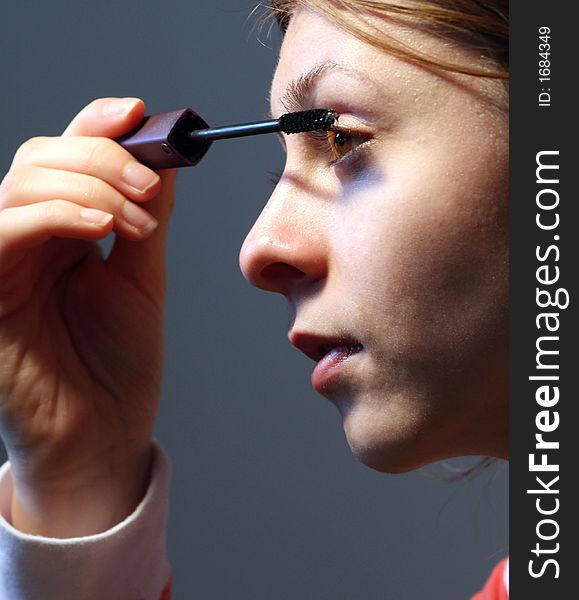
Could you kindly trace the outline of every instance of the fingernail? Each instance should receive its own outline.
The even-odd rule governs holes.
[[[134,98],[125,98],[121,99],[117,99],[110,101],[104,106],[103,111],[104,115],[108,117],[120,117],[128,114],[139,101],[138,99]]]
[[[153,171],[136,161],[131,161],[123,168],[122,177],[125,182],[140,193],[144,193],[156,184],[159,180],[159,176]]]
[[[84,220],[92,224],[103,226],[107,225],[113,218],[112,214],[96,209],[85,208],[80,211],[80,217]]]
[[[147,212],[136,205],[129,201],[125,201],[123,205],[122,212],[124,218],[127,222],[130,225],[145,232],[151,231],[158,225],[158,221],[155,219]]]

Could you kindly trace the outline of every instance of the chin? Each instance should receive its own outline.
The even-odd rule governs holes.
[[[417,469],[432,461],[419,462],[412,458],[407,451],[400,449],[396,449],[389,445],[377,446],[354,442],[348,438],[348,442],[353,455],[364,465],[382,473],[395,474],[400,474],[409,472]]]
[[[379,419],[372,419],[371,423],[367,419],[351,413],[345,417],[343,422],[345,435],[353,455],[363,464],[379,472],[395,474],[405,473],[415,470],[444,458],[441,454],[436,453],[433,448],[427,448],[424,442],[427,438],[425,433],[419,434],[411,430],[410,426],[395,428],[392,424],[381,423]]]

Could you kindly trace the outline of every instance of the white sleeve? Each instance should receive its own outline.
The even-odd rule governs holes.
[[[167,454],[156,444],[151,482],[144,498],[135,511],[119,524],[104,533],[79,538],[59,539],[23,534],[10,525],[10,508],[12,485],[9,463],[4,464],[0,470],[0,599],[5,600],[159,600],[169,581],[170,571],[165,549],[165,534],[168,511],[168,494],[171,468]]]

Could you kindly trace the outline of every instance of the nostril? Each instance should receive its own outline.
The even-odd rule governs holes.
[[[264,267],[260,272],[260,276],[264,285],[268,287],[279,287],[284,285],[284,284],[298,281],[304,277],[305,273],[299,269],[285,262],[274,262]]]
[[[239,259],[240,267],[245,278],[253,285],[267,291],[279,293],[286,295],[292,292],[292,286],[304,287],[326,276],[327,262],[327,256],[325,245],[319,243],[317,238],[313,241],[294,230],[268,231],[264,233],[255,226],[241,248]]]

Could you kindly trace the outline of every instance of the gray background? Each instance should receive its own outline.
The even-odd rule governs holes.
[[[284,299],[255,290],[244,281],[238,269],[238,249],[272,189],[267,172],[283,166],[282,151],[273,135],[216,143],[199,167],[181,170],[168,250],[169,278],[165,385],[156,434],[174,461],[169,532],[169,552],[175,579],[174,600],[194,598],[387,600],[465,599],[480,586],[496,562],[508,552],[508,472],[504,464],[472,481],[451,484],[432,480],[427,473],[449,474],[442,465],[411,474],[391,476],[372,471],[351,457],[336,409],[310,389],[311,363],[286,341],[287,314]],[[150,113],[192,106],[213,125],[262,119],[279,40],[276,34],[264,47],[252,31],[251,0],[215,0],[206,3],[181,0],[114,1],[56,0],[45,2],[23,0],[3,6],[0,50],[2,71],[0,172],[5,172],[17,147],[31,135],[58,135],[77,111],[96,96],[140,96],[146,101]]]

